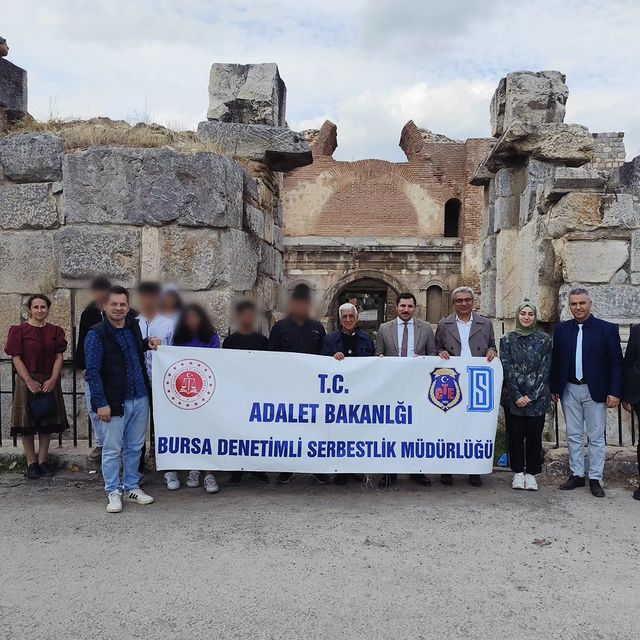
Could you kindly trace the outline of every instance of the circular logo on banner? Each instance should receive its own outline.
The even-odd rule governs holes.
[[[164,392],[170,402],[179,408],[189,410],[201,407],[211,398],[215,391],[216,385],[215,375],[208,365],[201,361],[193,359],[183,359],[173,364],[166,370],[163,381]]]

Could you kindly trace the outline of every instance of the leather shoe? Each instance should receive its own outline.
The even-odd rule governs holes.
[[[637,489],[636,489],[632,495],[633,499],[638,500],[640,501],[640,487]]]
[[[591,492],[594,497],[605,497],[605,492],[599,480],[589,479],[589,485]]]
[[[426,475],[422,474],[411,474],[410,477],[414,482],[422,486],[431,486],[431,481]]]
[[[452,486],[453,484],[453,476],[450,474],[441,474],[440,479],[441,483],[446,486]]]
[[[585,487],[585,478],[574,475],[571,475],[566,482],[560,485],[558,489],[565,490],[572,490],[581,487]]]
[[[474,474],[470,474],[468,478],[469,484],[474,487],[481,487],[483,484],[482,476]]]

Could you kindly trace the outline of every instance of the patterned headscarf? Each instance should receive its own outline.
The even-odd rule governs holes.
[[[516,325],[515,332],[519,335],[523,336],[527,336],[535,333],[538,329],[537,324],[538,318],[538,314],[536,306],[526,299],[521,305],[519,305],[516,311]],[[529,327],[524,327],[520,322],[519,315],[522,309],[526,308],[526,307],[530,308],[535,313],[535,319],[533,324]]]

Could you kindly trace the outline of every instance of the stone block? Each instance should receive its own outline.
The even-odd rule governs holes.
[[[168,226],[161,229],[159,234],[160,280],[176,284],[182,290],[202,290],[228,288],[238,291],[250,290],[254,286],[257,273],[257,266],[260,255],[257,241],[252,241],[249,235],[241,231],[233,229],[203,233],[199,230],[175,226]]]
[[[251,205],[245,205],[244,222],[245,229],[262,239],[264,238],[265,230],[265,214],[259,209]]]
[[[640,272],[640,229],[631,233],[631,246],[630,250],[631,256],[630,267],[631,265],[631,271],[638,273]]]
[[[57,273],[56,262],[54,258],[54,233],[47,231],[13,231],[3,233],[0,242],[0,293],[19,293],[23,294],[51,292],[57,285]]]
[[[284,243],[283,232],[280,226],[273,225],[272,230],[273,228],[273,244],[275,248],[279,251],[284,252]]]
[[[496,197],[505,197],[515,195],[514,190],[514,178],[512,169],[502,168],[495,174],[495,193]]]
[[[482,269],[487,270],[496,269],[496,236],[494,235],[486,238],[482,241]]]
[[[7,354],[4,351],[5,341],[10,327],[21,322],[21,318],[22,296],[18,294],[0,294],[0,335],[2,339],[0,342],[0,353],[4,358]]]
[[[8,109],[11,118],[20,118],[28,113],[27,71],[23,69],[3,58],[0,58],[0,107]]]
[[[265,223],[264,240],[270,244],[274,244],[274,239],[275,225],[274,216],[268,212],[264,214],[265,219]]]
[[[280,77],[277,65],[273,63],[251,64],[228,64],[214,63],[211,68],[209,82],[209,105],[207,113],[207,120],[224,122],[267,125],[285,127],[286,93],[286,86]]]
[[[289,171],[297,167],[311,164],[313,160],[309,145],[302,135],[287,128],[236,123],[228,123],[205,121],[198,125],[198,135],[201,140],[209,141],[218,152],[232,157],[246,159],[263,163],[270,169],[274,171]]]
[[[202,291],[190,291],[184,292],[184,298],[187,303],[196,303],[201,305],[208,313],[217,331],[222,339],[228,335],[230,331],[230,326],[235,295],[231,288],[227,287],[222,287],[217,289]]]
[[[157,227],[143,227],[141,231],[141,280],[147,280],[156,281],[160,280],[160,229]]]
[[[261,260],[259,264],[259,273],[278,279],[276,268],[276,255],[278,252],[271,246],[263,242],[261,246]]]
[[[556,201],[568,193],[574,191],[587,191],[602,192],[604,188],[606,180],[600,172],[590,167],[568,167],[558,166],[545,184],[544,197],[551,201]]]
[[[623,240],[606,240],[594,241],[573,240],[563,243],[561,255],[564,265],[565,281],[578,281],[586,283],[608,283],[629,259],[629,244]]]
[[[497,232],[501,230],[514,228],[518,226],[519,218],[519,198],[516,196],[502,196],[496,198],[494,220],[494,231]]]
[[[565,115],[565,106],[568,96],[568,88],[565,82],[565,76],[557,71],[546,71],[536,72],[522,71],[509,74],[501,80],[492,99],[491,108],[491,118],[492,134],[498,138],[512,123],[517,121],[533,123],[562,123]]]
[[[518,229],[503,229],[497,236],[496,244],[497,266],[495,290],[495,317],[500,318],[509,318],[513,316],[516,308],[521,301],[522,297],[531,297],[521,290],[519,279],[521,260],[521,254],[518,241]],[[529,265],[534,269],[534,265]]]
[[[622,164],[618,170],[619,181],[624,188],[640,194],[640,156],[637,156],[629,162]]]
[[[64,205],[67,222],[74,223],[88,222],[93,223],[148,225],[161,225],[172,222],[187,226],[208,227],[240,227],[242,223],[242,206],[244,175],[242,168],[231,159],[212,153],[202,152],[191,154],[179,153],[167,148],[155,149],[140,149],[116,147],[96,147],[85,151],[63,154],[64,188]]]
[[[58,226],[59,222],[55,199],[51,193],[51,183],[35,183],[31,184],[16,184],[6,185],[0,189],[0,229],[46,229]]]
[[[640,316],[640,298],[637,287],[628,285],[603,284],[586,286],[593,301],[593,311],[596,316],[607,320],[636,322]],[[562,320],[570,319],[571,315],[567,306],[568,292],[575,287],[584,286],[583,282],[575,281],[561,286],[558,294],[559,306]]]
[[[592,160],[594,143],[591,135],[587,128],[581,125],[573,124],[536,123],[514,121],[498,140],[485,161],[488,170],[496,173],[501,167],[511,165],[514,160],[529,157],[548,162],[565,164],[571,166],[580,166]]]
[[[606,194],[602,196],[602,227],[621,229],[632,229],[640,226],[640,221],[634,209],[634,202],[633,197],[629,194]]]
[[[77,287],[79,283],[85,283],[93,277],[99,275],[104,275],[116,283],[129,287],[134,286],[140,278],[141,238],[140,229],[131,227],[81,225],[64,227],[55,232],[55,255],[62,283]]]
[[[602,203],[602,198],[599,194],[571,192],[559,200],[549,211],[546,217],[547,230],[550,237],[557,238],[571,231],[588,231],[598,228],[602,223],[603,218]]]
[[[480,291],[481,295],[480,306],[480,313],[487,316],[494,317],[496,313],[496,271],[486,269],[481,272],[480,277]]]
[[[279,309],[283,305],[284,299],[284,288],[281,283],[271,278],[260,275],[258,278],[255,289],[257,303],[264,312],[268,312]]]
[[[26,182],[35,182],[58,181],[62,179],[61,155],[63,151],[63,138],[48,132],[32,132],[29,133],[10,135],[0,139],[0,165],[5,177],[15,181]]]

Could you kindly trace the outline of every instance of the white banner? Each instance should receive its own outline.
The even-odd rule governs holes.
[[[162,347],[153,355],[153,399],[156,445],[156,461],[158,470],[235,470],[328,473],[491,473],[502,377],[502,368],[498,359],[489,364],[484,358],[451,358],[448,362],[432,356],[409,358],[377,357],[336,359],[313,355],[198,348]]]

